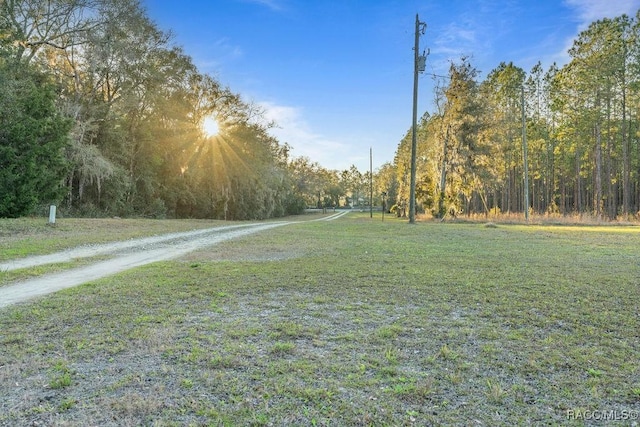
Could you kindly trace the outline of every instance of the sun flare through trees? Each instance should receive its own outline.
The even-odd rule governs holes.
[[[206,136],[210,138],[215,137],[219,134],[220,130],[219,124],[216,118],[212,116],[207,116],[203,121],[203,130]]]
[[[51,158],[60,158],[66,165],[55,169],[57,176],[46,177],[62,191],[52,192],[22,192],[31,199],[12,202],[0,208],[3,217],[28,214],[39,207],[54,203],[69,215],[225,218],[230,219],[256,219],[299,213],[304,204],[290,176],[288,150],[267,133],[269,125],[261,112],[210,76],[200,73],[190,57],[171,42],[170,34],[158,28],[136,0],[99,0],[94,2],[39,2],[0,2],[0,36],[0,75],[16,75],[25,81],[16,85],[28,85],[33,73],[16,73],[17,69],[43,70],[48,88],[57,87],[56,116],[70,123],[65,145],[41,145],[34,137],[29,141],[35,152],[51,146]],[[41,114],[48,106],[36,103],[30,106],[34,120],[49,120]],[[5,172],[15,174],[22,166],[6,164]],[[10,110],[12,97],[4,97],[1,102]],[[42,185],[34,175],[34,189]]]

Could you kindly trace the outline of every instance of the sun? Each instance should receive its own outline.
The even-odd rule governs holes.
[[[211,116],[207,116],[203,121],[202,125],[204,132],[207,137],[214,137],[218,135],[220,131],[219,123],[215,117]]]

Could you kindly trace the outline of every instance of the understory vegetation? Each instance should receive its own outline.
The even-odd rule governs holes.
[[[367,215],[353,213],[333,222],[301,222],[198,251],[180,260],[154,264],[0,311],[0,425],[215,425],[581,425],[586,422],[579,416],[597,411],[637,414],[640,409],[640,329],[637,249],[640,243],[640,230],[634,226],[535,226],[471,223],[421,223],[411,226],[392,218],[371,220]]]

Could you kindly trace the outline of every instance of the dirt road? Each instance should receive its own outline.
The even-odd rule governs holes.
[[[0,272],[54,263],[68,262],[74,259],[92,257],[100,255],[115,255],[110,259],[97,262],[90,265],[53,274],[46,275],[0,288],[0,308],[61,290],[147,264],[179,257],[195,250],[214,245],[224,241],[270,229],[296,223],[289,221],[263,223],[253,223],[219,227],[180,233],[173,233],[152,237],[98,245],[84,246],[48,255],[29,257],[0,264]],[[321,222],[334,220],[348,213],[347,210],[319,219]]]

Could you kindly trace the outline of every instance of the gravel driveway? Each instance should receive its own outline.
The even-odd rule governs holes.
[[[20,282],[0,288],[0,308],[81,284],[150,263],[176,258],[196,250],[215,245],[222,242],[273,228],[294,224],[294,220],[264,223],[252,223],[219,227],[157,236],[104,244],[83,246],[47,255],[29,257],[0,263],[0,271],[8,271],[48,264],[67,262],[75,259],[109,255],[114,255],[110,259],[97,262],[86,266],[57,273],[44,275],[34,279]],[[332,221],[348,213],[348,211],[342,211],[314,221]]]

